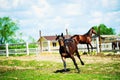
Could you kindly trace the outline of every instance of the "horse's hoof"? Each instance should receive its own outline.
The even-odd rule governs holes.
[[[82,65],[84,65],[84,62],[81,62]]]
[[[69,72],[71,70],[69,69],[64,69],[64,72]]]
[[[85,63],[81,64],[84,65],[84,64]]]
[[[77,73],[80,73],[80,71],[79,69]]]
[[[84,65],[84,63],[81,64]]]
[[[67,72],[67,70],[62,71],[65,72]]]

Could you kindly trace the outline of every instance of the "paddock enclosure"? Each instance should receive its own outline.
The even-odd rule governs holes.
[[[81,45],[80,43],[78,46],[81,57],[85,64],[84,66],[81,65],[79,61],[75,56],[76,61],[78,64],[79,69],[80,67],[80,73],[76,73],[73,63],[71,59],[66,59],[67,65],[67,72],[63,72],[63,66],[61,58],[58,51],[59,47],[54,44],[58,41],[53,41],[53,43],[52,43],[49,41],[44,41],[41,43],[37,42],[35,43],[31,43],[25,42],[27,43],[11,44],[0,44],[0,80],[120,80],[120,52],[119,48],[117,48],[114,50],[113,51],[111,42],[105,42],[101,43],[101,52],[99,53],[97,53],[97,49],[99,42],[98,43],[96,39],[99,39],[97,38],[93,38],[92,43],[92,44],[94,48],[93,55],[87,54],[89,55],[83,55],[83,52],[87,52],[87,46],[83,44]],[[51,46],[52,45],[53,45],[55,46]],[[42,44],[42,48],[41,46]]]
[[[46,41],[42,42],[42,47],[40,47],[40,43],[36,42],[38,43],[26,43],[12,44],[0,44],[0,55],[3,55],[8,57],[10,55],[24,54],[29,55],[29,54],[33,54],[37,55],[43,52],[49,52],[47,53],[52,52],[58,52],[59,46],[49,46],[51,45],[50,41]],[[118,47],[114,50],[112,48],[112,43],[110,42],[108,43],[102,43],[101,46],[101,50],[102,52],[106,51],[111,52],[120,53],[120,51]],[[78,50],[83,53],[83,52],[87,52],[87,48],[86,44],[78,44]],[[97,46],[100,46],[98,45],[97,44],[96,39],[95,39],[91,42],[93,46],[93,52],[97,54],[97,49],[98,51]],[[57,44],[57,41],[54,41],[54,44],[56,42]]]
[[[63,66],[61,58],[58,52],[58,49],[54,47],[48,47],[47,45],[51,44],[48,42],[43,42],[44,46],[42,48],[42,52],[39,43],[30,43],[14,44],[10,44],[2,45],[2,49],[0,51],[0,80],[17,80],[15,79],[22,80],[81,80],[119,80],[120,78],[120,57],[119,50],[115,50],[115,51],[110,48],[108,48],[108,45],[111,47],[111,44],[103,44],[105,48],[106,46],[105,52],[103,47],[102,52],[97,54],[96,52],[96,48],[94,49],[95,53],[95,55],[82,55],[83,52],[88,50],[84,48],[87,45],[78,45],[81,57],[85,64],[84,66],[81,65],[79,61],[75,56],[76,61],[78,64],[79,69],[80,67],[80,73],[76,73],[73,63],[71,59],[66,59],[67,65],[67,72],[63,72]],[[92,46],[96,47],[96,43]],[[6,53],[10,54],[9,55],[8,54],[6,58]],[[95,43],[97,42],[92,42],[92,44]],[[1,44],[0,46],[1,48]],[[116,52],[118,51],[118,53]]]

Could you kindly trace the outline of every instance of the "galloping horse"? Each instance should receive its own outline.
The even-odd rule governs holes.
[[[63,32],[62,34],[57,36],[56,34],[56,40],[58,40],[60,48],[59,46],[59,52],[61,56],[63,63],[65,72],[66,70],[66,58],[71,58],[75,66],[78,71],[79,73],[80,71],[77,65],[76,61],[74,57],[74,54],[75,52],[80,61],[83,66],[84,64],[84,63],[81,59],[79,54],[76,42],[72,39],[65,39],[65,37],[63,36]]]
[[[117,46],[117,42],[115,41],[113,42],[112,43],[112,49],[114,49],[114,51]]]
[[[93,50],[93,46],[91,44],[92,38],[92,34],[97,34],[95,30],[94,31],[94,27],[92,27],[86,34],[82,35],[75,35],[70,38],[72,39],[76,39],[74,40],[78,43],[77,44],[81,43],[79,44],[87,44],[88,53],[90,53],[89,48],[89,44],[91,47],[92,52]]]
[[[120,48],[120,41],[115,41],[113,42],[112,43],[112,49],[116,50],[115,49],[117,46],[117,42],[118,44],[119,50]]]

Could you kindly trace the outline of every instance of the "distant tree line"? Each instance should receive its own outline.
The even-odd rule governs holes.
[[[4,18],[0,18],[0,44],[3,44],[7,42],[12,42],[13,40],[14,35],[15,37],[15,32],[19,29],[16,22],[11,19],[8,17],[2,17]]]
[[[0,44],[11,43],[24,43],[25,41],[21,38],[23,37],[23,33],[22,33],[18,31],[19,29],[18,21],[14,20],[13,20],[9,17],[3,17],[1,18],[0,16]],[[29,40],[33,41],[34,43],[35,41],[35,39],[33,37],[29,36]]]
[[[100,30],[100,35],[115,35],[116,33],[115,34],[115,29],[114,29],[110,27],[108,27],[104,24],[100,24],[99,26],[94,26],[94,28],[98,34],[99,32],[99,28]]]

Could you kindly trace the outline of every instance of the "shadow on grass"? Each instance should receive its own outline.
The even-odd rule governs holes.
[[[66,71],[63,69],[57,70],[53,72],[55,73],[61,73],[70,72],[70,69],[68,68],[67,67]]]

